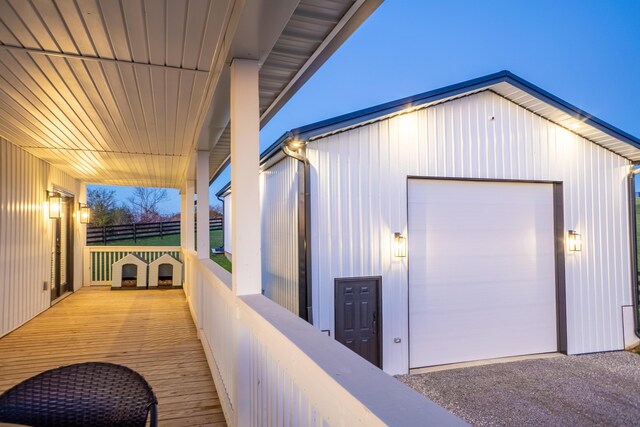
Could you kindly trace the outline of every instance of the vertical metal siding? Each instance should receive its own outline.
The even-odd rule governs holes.
[[[260,174],[261,197],[262,239],[262,278],[264,295],[294,313],[299,315],[299,292],[298,285],[299,281],[298,248],[298,161],[287,157]]]
[[[334,277],[381,275],[383,279],[383,358],[386,371],[392,373],[406,372],[408,356],[407,287],[409,258],[394,258],[390,255],[393,232],[407,233],[407,175],[447,177],[560,181],[564,183],[565,230],[576,229],[583,234],[583,251],[569,254],[565,258],[567,303],[568,349],[571,354],[620,349],[624,347],[620,306],[632,304],[626,179],[629,161],[535,114],[492,92],[486,91],[321,138],[310,143],[307,152],[312,166],[311,192],[314,322],[319,328],[334,330]],[[403,341],[399,344],[392,342],[397,337]]]
[[[50,306],[50,291],[43,290],[43,281],[50,282],[51,270],[52,221],[45,210],[46,190],[55,185],[66,189],[76,194],[76,203],[80,188],[79,182],[0,137],[0,336],[4,335],[32,318]],[[81,267],[82,251],[76,238],[75,257],[75,268],[80,274],[75,276],[75,280],[81,281]],[[74,221],[74,233],[79,234],[79,223]]]

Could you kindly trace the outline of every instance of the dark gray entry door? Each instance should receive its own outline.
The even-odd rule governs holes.
[[[74,199],[63,195],[61,207],[61,218],[53,220],[53,230],[54,246],[52,256],[52,271],[51,294],[51,302],[57,299],[67,292],[73,292],[73,220],[74,216],[73,213]]]
[[[376,366],[382,367],[381,342],[381,297],[380,293],[381,283],[381,277],[368,277],[366,278],[347,278],[335,279],[335,330],[336,340],[340,342]]]

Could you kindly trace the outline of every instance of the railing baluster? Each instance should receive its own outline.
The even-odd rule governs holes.
[[[194,251],[186,251],[182,254],[185,260],[186,296],[200,336],[227,420],[231,425],[307,425],[324,426],[336,424],[355,426],[403,425],[410,426],[424,425],[425,420],[434,425],[464,425],[462,421],[387,375],[291,313],[261,295],[236,296],[230,288],[230,275],[210,260],[199,260]],[[402,406],[402,412],[391,409]],[[367,378],[365,385],[361,378]]]

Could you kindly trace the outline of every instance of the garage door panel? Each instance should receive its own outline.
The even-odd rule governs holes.
[[[515,227],[499,226],[482,229],[483,225],[481,221],[477,224],[467,228],[453,227],[448,228],[442,227],[430,227],[428,234],[423,227],[412,227],[413,236],[408,236],[414,250],[430,251],[430,254],[439,249],[446,249],[441,253],[451,256],[464,253],[476,253],[480,249],[493,251],[499,254],[513,252],[522,254],[543,253],[553,253],[553,227],[542,227],[533,222]],[[416,232],[425,236],[425,240],[417,239]],[[464,220],[449,219],[460,224],[464,224]],[[530,230],[537,230],[538,235],[533,234]],[[486,241],[493,241],[493,245],[487,245]],[[499,220],[498,224],[507,220]]]
[[[498,316],[485,310],[468,310],[467,308],[453,309],[446,312],[438,311],[434,312],[424,323],[425,332],[436,340],[440,349],[447,348],[441,346],[443,340],[450,339],[461,345],[474,344],[480,347],[485,347],[487,339],[500,340],[508,340],[512,338],[509,336],[511,329],[510,325],[504,323],[503,316],[508,315],[522,319],[519,330],[521,340],[530,335],[535,334],[532,340],[534,343],[536,337],[546,339],[546,335],[541,337],[540,333],[541,329],[539,324],[534,324],[529,319],[533,320],[533,316],[537,315],[539,306],[531,305],[528,310],[514,307],[503,311]],[[545,326],[554,327],[553,312],[545,322]],[[548,341],[547,351],[555,351],[556,342]],[[490,335],[485,334],[486,328],[491,328],[494,333]],[[452,324],[458,324],[464,326],[460,328],[451,328]],[[468,353],[473,352],[474,348],[466,350]],[[511,345],[505,341],[505,346]],[[490,351],[496,351],[492,347]],[[537,348],[535,352],[540,352]]]
[[[464,208],[447,207],[446,212],[442,212],[441,206],[447,202],[423,204],[409,203],[409,205],[416,215],[430,214],[428,229],[450,231],[459,233],[460,226],[464,225],[466,230],[481,232],[504,230],[523,230],[535,225],[552,229],[554,224],[540,223],[540,215],[552,210],[554,205],[536,206],[522,206],[518,207],[511,205],[499,204],[479,206],[470,204]],[[418,230],[425,230],[426,224],[417,223],[413,227]],[[459,212],[458,209],[468,209],[464,212]]]
[[[413,319],[411,328],[421,325],[427,325],[423,333],[431,338],[421,346],[423,351],[428,352],[429,358],[427,363],[423,362],[419,365],[414,363],[412,367],[428,366],[525,354],[531,354],[557,351],[555,336],[551,336],[544,330],[555,329],[555,313],[551,313],[542,325],[538,316],[540,306],[532,305],[527,309],[515,308],[501,311],[499,316],[493,315],[486,310],[470,310],[466,307],[452,310],[435,312],[428,317]],[[512,323],[505,323],[503,319],[506,315],[520,320],[515,331]],[[415,354],[411,361],[421,363]],[[413,352],[415,344],[412,338],[411,347]],[[518,340],[517,347],[514,347],[514,340]],[[491,333],[487,334],[488,329]]]
[[[555,248],[553,216],[553,189],[551,184],[538,184],[421,180],[409,180],[409,227],[410,367],[417,367],[514,355],[555,351],[557,347],[555,293]]]
[[[497,255],[492,254],[471,259],[472,255],[441,258],[437,261],[429,264],[429,282],[440,282],[451,283],[462,282],[471,286],[475,283],[502,283],[506,286],[515,281],[522,283],[529,281],[555,280],[555,272],[549,272],[555,267],[544,262],[536,263],[530,261],[530,257],[520,256],[502,256],[505,262],[500,264],[489,264]],[[456,266],[455,275],[453,275],[451,266]],[[414,263],[409,268],[421,268]],[[417,255],[412,252],[410,256],[413,260]],[[418,279],[415,284],[422,283]],[[509,266],[508,270],[505,266]]]
[[[480,286],[471,292],[460,285],[450,290],[436,289],[415,297],[415,303],[420,305],[425,309],[416,312],[412,320],[423,320],[415,324],[416,327],[428,327],[428,316],[451,315],[453,324],[459,324],[469,321],[475,322],[482,318],[498,318],[504,321],[503,314],[510,317],[512,322],[529,323],[531,315],[540,314],[542,310],[548,316],[539,316],[539,321],[555,323],[555,312],[554,307],[548,305],[548,297],[545,293],[533,289],[526,292],[506,292],[496,295],[490,286]],[[451,303],[451,292],[456,294],[456,304]],[[453,321],[466,315],[466,319],[459,322]],[[486,313],[486,316],[480,316],[479,313]],[[506,321],[504,325],[510,325]],[[513,316],[510,315],[521,313]]]

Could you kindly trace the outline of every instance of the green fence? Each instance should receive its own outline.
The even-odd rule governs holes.
[[[150,247],[146,248],[136,247],[121,247],[111,246],[109,247],[86,247],[89,252],[90,274],[89,272],[90,285],[110,284],[112,279],[112,264],[132,253],[144,259],[149,264],[166,253],[181,261],[182,261],[182,254],[179,247]]]

